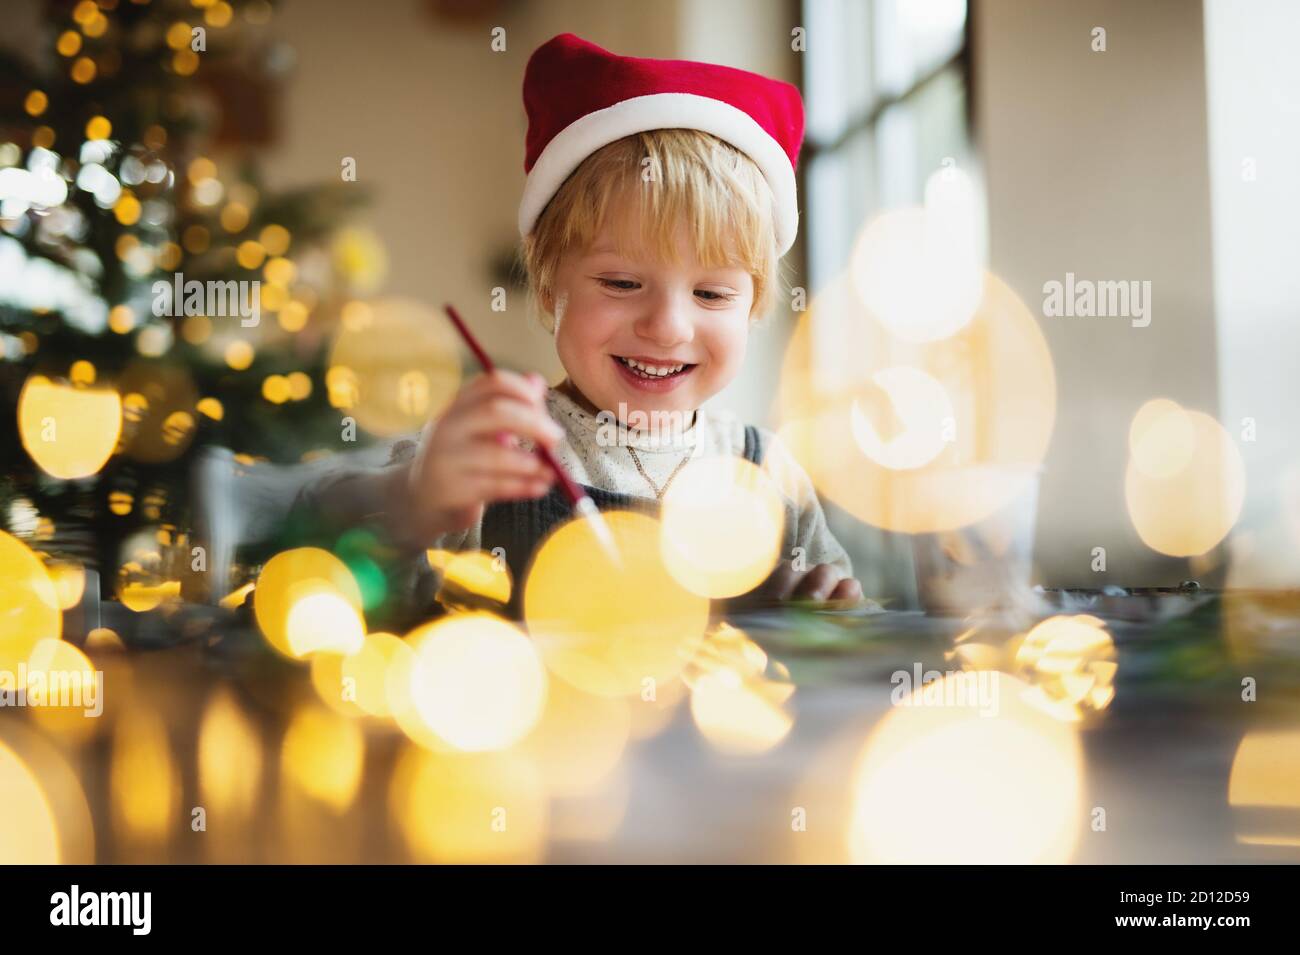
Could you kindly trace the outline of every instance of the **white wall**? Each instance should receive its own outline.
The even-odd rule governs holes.
[[[1128,428],[1134,413],[1146,399],[1163,396],[1218,417],[1219,413],[1211,259],[1203,29],[1196,0],[1090,0],[1086,2],[985,0],[974,5],[977,132],[988,185],[991,265],[1041,317],[1043,283],[1073,271],[1079,278],[1152,281],[1153,312],[1150,327],[1136,328],[1123,319],[1039,318],[1058,372],[1058,417],[1040,494],[1035,558],[1039,580],[1050,586],[1173,585],[1190,573],[1185,562],[1159,557],[1142,544],[1127,517],[1124,494]],[[1091,572],[1091,548],[1107,548],[1107,573]],[[1091,31],[1099,26],[1107,30],[1107,52],[1091,52]]]

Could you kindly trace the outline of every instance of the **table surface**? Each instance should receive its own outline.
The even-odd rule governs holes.
[[[105,717],[93,729],[67,733],[38,715],[0,711],[0,740],[53,750],[77,782],[93,824],[93,859],[100,862],[401,862],[424,858],[394,821],[390,788],[402,755],[415,747],[389,723],[372,719],[363,722],[364,766],[356,792],[340,805],[286,793],[285,730],[295,711],[316,703],[306,669],[268,654],[256,634],[204,607],[182,613],[116,616],[129,648],[91,652],[92,660],[105,674]],[[555,862],[847,862],[853,768],[864,743],[893,707],[891,674],[916,667],[948,669],[944,654],[972,619],[899,612],[831,615],[768,611],[732,621],[788,669],[795,689],[787,704],[794,726],[779,744],[754,756],[723,753],[698,729],[689,704],[679,705],[659,733],[628,743],[616,767],[588,796],[546,799],[544,839],[526,859]],[[1293,668],[1263,669],[1259,702],[1241,702],[1241,669],[1225,651],[1217,596],[1201,595],[1161,612],[1103,617],[1117,649],[1116,695],[1110,706],[1076,728],[1083,758],[1079,789],[1080,825],[1068,858],[1079,863],[1300,862],[1300,750],[1279,772],[1295,801],[1265,808],[1230,805],[1229,784],[1235,755],[1247,733],[1295,733],[1300,722]],[[253,811],[237,825],[191,830],[191,808],[203,802],[198,740],[203,715],[219,688],[227,689],[254,729],[243,749],[258,751]],[[134,765],[142,779],[154,771],[173,780],[172,798],[158,804],[179,821],[152,831],[124,809],[119,728],[128,710],[161,713],[167,737],[163,755]],[[914,834],[919,846],[961,845],[964,834],[953,820],[970,818],[969,812],[947,812],[940,806]],[[1010,634],[1020,624],[991,615],[977,622],[987,634]],[[969,779],[954,779],[948,797],[956,806],[971,797]],[[1105,809],[1105,830],[1092,826],[1096,806]],[[1257,838],[1261,817],[1272,836]],[[797,812],[806,824],[791,826]]]

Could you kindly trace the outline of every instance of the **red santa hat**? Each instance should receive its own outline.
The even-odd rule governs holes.
[[[619,56],[567,32],[548,41],[533,52],[525,71],[523,95],[529,123],[524,166],[527,176],[519,212],[520,235],[528,236],[553,195],[585,158],[609,143],[638,132],[667,128],[695,129],[712,134],[741,150],[757,164],[774,194],[778,255],[790,250],[797,232],[798,214],[795,170],[805,125],[800,91],[790,84],[734,68],[697,62]]]

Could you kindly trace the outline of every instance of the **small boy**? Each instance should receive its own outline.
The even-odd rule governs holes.
[[[863,595],[846,553],[830,532],[809,478],[770,432],[702,406],[740,374],[750,326],[774,301],[778,262],[794,241],[798,221],[794,172],[803,132],[803,105],[795,87],[756,74],[711,64],[620,57],[568,33],[539,46],[527,64],[523,93],[529,120],[525,186],[519,220],[529,284],[568,377],[550,390],[541,377],[500,371],[472,380],[416,441],[398,442],[387,469],[335,472],[305,491],[310,504],[336,521],[379,518],[399,546],[490,551],[502,546],[517,585],[544,535],[573,514],[532,447],[546,445],[600,507],[653,510],[686,462],[707,455],[738,454],[768,469],[785,497],[784,561],[752,598],[854,601]],[[799,572],[790,557],[802,548]]]

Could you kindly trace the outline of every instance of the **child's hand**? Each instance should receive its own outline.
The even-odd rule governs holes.
[[[548,415],[544,404],[545,380],[534,372],[526,376],[499,370],[480,376],[462,389],[440,418],[427,424],[417,455],[401,479],[403,486],[398,492],[420,535],[433,536],[470,527],[480,520],[487,503],[497,500],[539,497],[547,492],[556,478],[537,455],[520,447],[520,438],[551,449],[565,432]]]
[[[854,578],[845,576],[834,564],[820,564],[801,572],[794,569],[791,561],[782,561],[759,587],[728,602],[727,609],[732,611],[749,609],[794,600],[807,600],[840,604],[854,604],[863,598],[862,584]]]
[[[831,564],[818,564],[800,576],[790,570],[792,587],[788,594],[779,599],[805,599],[817,601],[852,601],[861,600],[863,593],[860,582],[854,578],[845,576],[838,568]],[[777,571],[784,572],[785,564]]]

